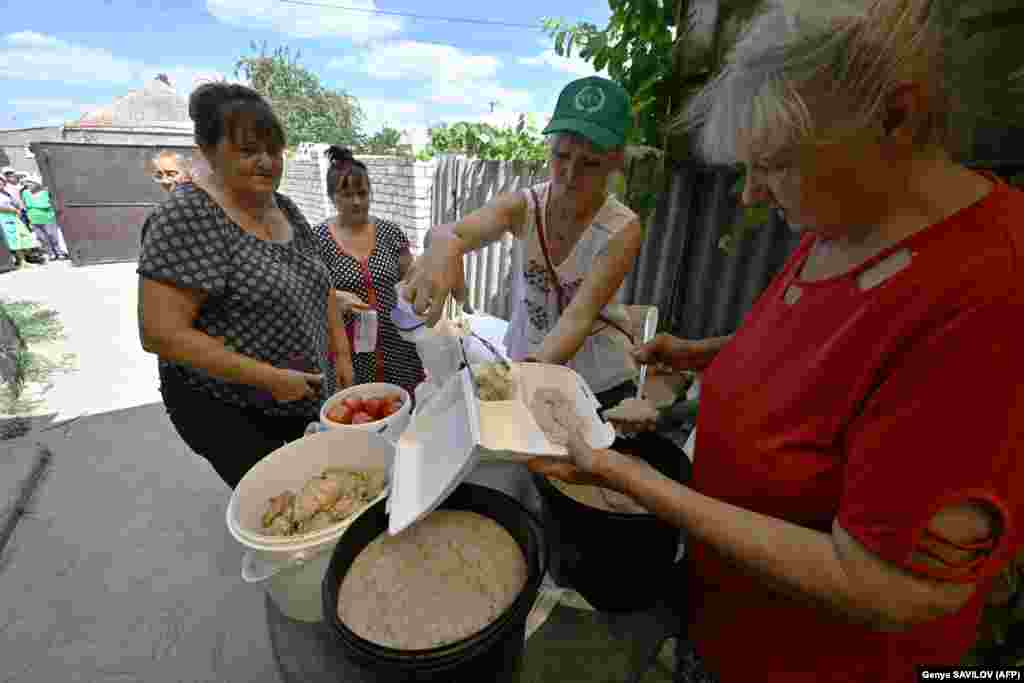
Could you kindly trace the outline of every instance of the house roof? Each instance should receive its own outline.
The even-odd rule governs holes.
[[[138,90],[134,90],[106,105],[89,112],[77,121],[68,123],[67,128],[99,128],[180,130],[191,133],[193,125],[188,116],[188,105],[186,99],[180,96],[164,75],[160,75]]]

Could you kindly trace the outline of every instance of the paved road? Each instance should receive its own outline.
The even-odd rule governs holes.
[[[207,463],[191,453],[177,437],[160,403],[85,418],[72,424],[68,435],[59,429],[0,444],[0,523],[10,511],[7,504],[36,459],[38,439],[52,450],[51,466],[26,517],[21,519],[0,561],[0,681],[7,683],[46,683],[78,681],[90,683],[144,683],[256,681],[274,683],[279,680],[270,647],[261,587],[243,583],[240,577],[241,549],[229,535],[223,519],[229,492]]]
[[[142,351],[137,335],[137,278],[134,263],[107,264],[77,267],[62,261],[41,266],[0,274],[0,295],[6,299],[36,301],[58,312],[67,334],[66,350],[77,355],[77,370],[54,377],[54,386],[46,395],[46,414],[55,413],[53,419],[59,421],[85,414],[98,414],[160,401],[155,357]]]

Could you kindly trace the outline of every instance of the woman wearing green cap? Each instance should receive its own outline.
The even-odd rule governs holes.
[[[452,234],[437,233],[407,276],[405,294],[418,314],[426,314],[429,325],[439,320],[447,294],[464,290],[463,256],[512,234],[522,257],[523,269],[513,274],[513,309],[505,342],[512,361],[532,360],[568,365],[582,375],[605,409],[634,394],[635,363],[630,354],[629,318],[624,306],[615,302],[625,276],[632,269],[643,239],[638,216],[607,192],[609,176],[623,167],[625,139],[631,123],[630,97],[617,83],[598,77],[587,77],[568,84],[560,94],[553,117],[545,130],[551,149],[551,180],[525,190],[498,196],[457,223]]]

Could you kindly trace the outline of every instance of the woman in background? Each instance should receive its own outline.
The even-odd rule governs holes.
[[[415,388],[424,378],[423,367],[414,345],[402,339],[391,319],[391,312],[397,303],[395,285],[406,276],[413,259],[408,239],[401,227],[393,222],[369,216],[371,182],[365,164],[355,159],[349,150],[334,146],[326,150],[330,163],[326,179],[328,197],[336,208],[336,215],[314,228],[323,259],[329,270],[339,308],[343,315],[353,356],[355,383],[385,382],[404,387],[412,397]],[[356,329],[360,316],[369,311],[376,311],[376,329],[368,329],[372,337],[364,343]]]
[[[20,189],[14,169],[9,167],[4,169],[0,181],[0,224],[6,244],[14,259],[15,267],[20,268],[23,262],[27,260],[31,251],[39,246],[38,241],[30,229],[23,221],[21,217],[23,208],[19,195]]]
[[[41,179],[36,175],[29,175],[25,181],[25,188],[21,195],[32,229],[38,240],[44,247],[50,260],[67,259],[69,255],[62,231],[57,219],[57,213],[53,207],[49,191],[42,186]]]

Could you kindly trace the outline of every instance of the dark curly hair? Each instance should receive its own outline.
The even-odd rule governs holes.
[[[354,158],[351,150],[333,144],[325,153],[330,162],[326,177],[326,190],[328,198],[332,200],[339,189],[347,188],[349,178],[353,176],[361,176],[366,179],[367,187],[370,188],[370,180],[368,170],[364,163]]]
[[[269,140],[275,147],[284,148],[287,142],[284,129],[268,102],[253,89],[237,84],[216,82],[201,85],[192,92],[189,101],[189,115],[195,124],[195,143],[201,147],[214,147],[226,136],[233,142],[237,142],[243,133],[252,133],[262,139]]]

